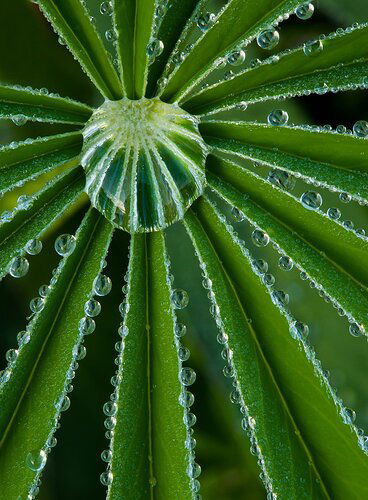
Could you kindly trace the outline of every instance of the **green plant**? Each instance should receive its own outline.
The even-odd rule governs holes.
[[[250,439],[252,453],[257,457],[268,498],[366,498],[368,490],[368,438],[354,426],[354,412],[345,407],[332,388],[307,339],[308,327],[288,311],[288,293],[278,290],[264,260],[255,257],[233,229],[230,218],[250,221],[255,249],[272,243],[280,254],[279,266],[286,270],[295,267],[348,318],[352,336],[367,336],[367,240],[363,230],[353,230],[350,221],[340,222],[339,209],[321,210],[322,197],[312,186],[298,197],[292,193],[296,178],[340,194],[341,200],[368,204],[367,163],[368,122],[360,120],[353,130],[287,125],[288,113],[277,107],[268,117],[268,124],[244,121],[242,113],[249,106],[263,101],[317,93],[368,88],[368,25],[360,24],[265,59],[248,62],[245,51],[273,49],[280,38],[276,26],[293,11],[306,20],[314,10],[312,4],[299,5],[299,0],[226,1],[184,0],[117,0],[100,4],[103,12],[111,15],[113,26],[106,31],[107,48],[80,0],[38,0],[39,6],[104,98],[98,109],[47,92],[6,85],[0,85],[0,116],[22,126],[27,120],[74,125],[75,131],[8,145],[0,149],[0,192],[4,194],[47,173],[55,174],[35,195],[21,197],[15,210],[2,213],[0,229],[0,276],[24,277],[30,267],[26,256],[41,252],[40,237],[73,207],[88,207],[76,235],[60,235],[54,245],[62,259],[49,283],[31,303],[32,316],[27,329],[18,335],[18,348],[7,351],[7,366],[0,378],[0,471],[1,499],[35,498],[61,414],[70,406],[69,395],[78,362],[86,355],[85,337],[93,332],[101,306],[95,297],[108,295],[112,282],[102,271],[113,233],[122,229],[131,233],[125,297],[120,306],[122,320],[113,395],[104,407],[109,448],[102,453],[108,469],[100,476],[110,498],[199,498],[199,466],[195,461],[191,386],[196,373],[186,365],[190,353],[180,340],[187,327],[178,321],[176,312],[188,304],[187,292],[173,287],[164,229],[179,220],[189,236],[200,264],[225,362],[224,374],[234,381],[230,399],[241,407],[243,428]],[[251,41],[256,40],[260,48],[252,49]]]

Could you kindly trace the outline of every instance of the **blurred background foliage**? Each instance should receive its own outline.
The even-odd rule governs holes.
[[[241,429],[239,409],[230,403],[228,382],[222,375],[223,364],[214,323],[209,313],[206,293],[201,284],[200,272],[189,241],[179,223],[167,231],[176,287],[188,289],[190,300],[189,307],[180,313],[180,320],[188,325],[187,343],[193,353],[190,362],[197,372],[197,381],[193,387],[196,399],[193,409],[197,417],[196,431],[198,462],[202,465],[201,490],[204,499],[265,499],[254,457],[250,454],[247,439]],[[113,280],[113,293],[102,299],[103,311],[99,318],[96,332],[87,342],[88,356],[80,364],[71,397],[72,408],[63,415],[61,427],[57,434],[58,445],[51,455],[41,489],[40,500],[103,499],[106,491],[99,482],[99,476],[104,467],[99,455],[107,445],[104,433],[102,406],[111,391],[110,379],[114,371],[114,350],[119,322],[118,305],[122,298],[121,288],[126,267],[128,236],[119,230],[115,235],[108,259],[107,273]],[[277,269],[278,254],[270,247],[255,250],[249,239],[250,229],[247,224],[234,222],[235,228],[248,243],[253,253],[267,259],[279,287],[290,294],[290,310],[301,320],[309,324],[310,338],[325,369],[330,372],[332,384],[348,406],[356,409],[358,425],[368,431],[368,386],[366,377],[368,362],[368,347],[364,339],[353,338],[348,332],[348,323],[305,282],[300,279],[297,271],[285,272]],[[40,87],[96,105],[102,100],[66,48],[58,43],[58,39],[35,5],[28,0],[13,0],[0,3],[0,81]],[[48,282],[58,259],[53,247],[55,235],[64,232],[74,232],[82,216],[84,207],[80,207],[44,238],[44,249],[39,256],[31,257],[30,273],[21,280],[7,278],[0,284],[1,362],[5,366],[4,352],[16,344],[16,334],[25,327],[29,301],[37,292],[39,286]],[[246,119],[264,121],[268,113],[276,106],[287,110],[293,123],[344,125],[349,128],[359,119],[368,119],[367,92],[357,91],[299,98],[279,103],[257,104],[243,113]],[[316,13],[309,22],[303,22],[292,16],[280,29],[281,39],[278,49],[295,46],[322,33],[328,33],[357,21],[368,21],[368,0],[321,0],[316,3]],[[71,130],[71,127],[30,123],[18,128],[10,121],[0,121],[0,144],[32,137]],[[368,229],[367,209],[354,204],[343,205],[335,194],[324,193],[324,206],[339,206],[345,219],[351,219],[356,226]],[[35,191],[41,185],[39,180],[0,199],[0,210],[13,207],[19,194]],[[98,14],[100,0],[87,0],[92,14],[103,32],[108,21]]]

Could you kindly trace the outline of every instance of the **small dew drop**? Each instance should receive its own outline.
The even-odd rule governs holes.
[[[328,209],[327,213],[328,217],[332,219],[332,220],[336,220],[340,219],[341,215],[341,211],[338,208],[332,207]]]
[[[112,288],[112,282],[111,280],[108,276],[101,274],[95,279],[94,284],[94,293],[99,296],[105,296],[109,294]]]
[[[283,126],[287,124],[289,119],[288,113],[285,111],[280,109],[276,109],[271,112],[268,116],[267,120],[269,125],[274,126]]]
[[[112,454],[111,450],[105,449],[101,454],[101,458],[104,462],[108,463],[111,462],[112,458]]]
[[[97,301],[95,299],[91,299],[85,303],[84,310],[85,314],[89,317],[95,317],[99,315],[101,311],[101,304]]]
[[[92,318],[88,317],[83,317],[79,322],[79,332],[83,335],[88,335],[93,333],[96,327],[95,322]]]
[[[26,458],[26,464],[29,468],[30,469],[35,472],[39,472],[45,467],[47,459],[47,456],[44,450],[40,449],[42,450],[35,450],[31,452],[29,452]]]
[[[351,197],[348,193],[342,192],[344,193],[340,193],[339,197],[340,201],[344,203],[348,203],[350,202],[352,198]]]
[[[357,337],[359,337],[363,335],[363,332],[361,327],[356,323],[353,323],[349,325],[349,332],[352,336]]]
[[[269,236],[264,232],[258,229],[257,229],[252,232],[252,233],[251,237],[254,244],[259,247],[264,247],[268,245],[269,241]]]
[[[43,246],[41,241],[36,239],[31,239],[33,240],[29,240],[25,248],[27,253],[30,255],[35,255],[39,254],[42,250],[42,248]]]
[[[28,260],[24,257],[20,256],[14,258],[11,262],[9,270],[9,274],[13,277],[15,278],[19,278],[24,277],[27,273],[29,269],[29,264]]]
[[[55,242],[55,249],[56,251],[59,255],[64,257],[70,255],[74,251],[76,244],[76,239],[73,235],[67,234],[63,234],[58,237]]]
[[[104,486],[108,486],[112,483],[113,479],[113,475],[111,471],[104,471],[100,476],[100,481]]]
[[[312,210],[316,210],[320,208],[322,204],[323,200],[320,194],[314,191],[307,191],[301,195],[300,200],[305,209]]]
[[[112,5],[110,1],[105,1],[101,3],[100,8],[100,13],[103,15],[111,15],[112,13]]]
[[[311,18],[314,12],[314,5],[311,3],[307,2],[300,5],[300,6],[296,8],[295,13],[298,18],[302,20],[307,20]]]
[[[275,29],[273,27],[262,31],[257,37],[257,44],[263,49],[270,50],[274,48],[279,43],[280,37],[279,32]]]
[[[108,402],[104,404],[103,409],[104,414],[109,417],[112,417],[116,415],[117,411],[118,408],[116,403],[112,402]]]
[[[28,120],[26,116],[21,114],[11,117],[13,122],[16,126],[21,126],[27,123]]]
[[[176,309],[181,309],[186,308],[189,302],[189,298],[188,294],[185,290],[179,289],[177,289],[172,292],[171,298],[173,305]]]
[[[195,382],[196,378],[196,374],[194,370],[189,367],[185,367],[180,370],[179,377],[179,379],[184,386],[189,386],[193,384]]]
[[[253,260],[252,264],[255,271],[258,275],[264,275],[268,270],[268,263],[265,261],[261,259],[255,259],[257,260]]]
[[[281,257],[280,258],[278,264],[280,268],[281,269],[285,271],[289,271],[293,269],[293,262],[291,258],[287,256],[283,256]]]
[[[30,306],[29,304],[30,309],[33,313],[37,313],[41,311],[44,307],[44,299],[41,297],[34,297],[30,302]]]
[[[240,49],[241,50],[235,50],[228,54],[227,59],[228,64],[232,65],[233,66],[238,66],[242,64],[245,60],[246,55],[244,50]]]
[[[313,56],[317,55],[323,51],[323,44],[322,40],[318,39],[318,40],[306,42],[303,47],[303,51],[306,56]]]
[[[364,138],[368,137],[368,121],[363,120],[359,120],[361,121],[358,121],[354,124],[353,129],[354,134],[358,137]]]
[[[290,328],[290,332],[293,338],[298,338],[303,337],[305,338],[308,334],[309,333],[309,329],[307,325],[299,321],[294,321],[296,322],[293,322]]]
[[[161,55],[164,49],[164,44],[161,40],[155,39],[154,39],[147,45],[146,52],[147,54],[150,59],[155,60],[155,58]]]
[[[211,13],[207,13],[202,15],[197,18],[197,26],[204,32],[208,30],[214,23],[216,18],[215,14]]]

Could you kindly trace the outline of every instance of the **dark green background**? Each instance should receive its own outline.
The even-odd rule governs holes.
[[[254,458],[248,452],[249,445],[240,428],[239,411],[229,402],[227,382],[221,373],[223,364],[219,355],[220,349],[216,341],[216,329],[210,316],[198,268],[189,243],[180,225],[176,225],[167,232],[175,277],[175,286],[188,289],[191,304],[179,316],[188,326],[187,342],[193,353],[189,364],[197,370],[197,381],[193,388],[196,398],[194,410],[198,420],[196,427],[198,461],[202,466],[202,494],[205,499],[256,499],[265,497]],[[104,434],[102,406],[111,391],[109,380],[115,369],[113,362],[119,320],[118,305],[122,298],[121,288],[126,267],[127,235],[117,232],[109,255],[107,272],[113,280],[113,291],[108,298],[102,299],[103,311],[98,320],[98,328],[86,344],[88,352],[87,358],[80,363],[70,410],[63,415],[61,428],[57,434],[59,444],[50,457],[39,498],[46,500],[103,499],[106,492],[99,482],[99,475],[105,468],[99,456],[107,444]],[[4,0],[0,6],[0,81],[41,87],[97,105],[100,98],[65,47],[59,44],[55,35],[34,4],[24,0]],[[368,386],[367,382],[368,348],[365,340],[352,338],[348,332],[348,324],[306,284],[300,280],[296,272],[285,273],[277,270],[277,257],[270,247],[262,252],[266,256],[277,279],[278,286],[290,294],[290,309],[300,319],[310,325],[310,339],[324,365],[331,372],[331,381],[346,404],[356,410],[358,425],[368,430]],[[44,239],[44,251],[39,256],[30,258],[31,268],[27,276],[21,280],[7,278],[0,284],[1,364],[5,364],[4,352],[15,345],[16,333],[24,328],[30,299],[35,296],[40,285],[49,281],[51,270],[58,260],[53,248],[54,235],[75,230],[83,214],[76,212],[71,219],[66,220]],[[367,92],[358,91],[296,99],[278,104],[289,111],[291,122],[352,126],[357,119],[368,119]],[[356,21],[368,20],[368,6],[365,0],[320,0],[315,16],[308,22],[297,21],[294,17],[282,25],[280,48],[295,46],[321,33],[327,33]],[[0,124],[0,143],[68,130],[67,127],[29,123],[20,128],[3,120]],[[351,218],[357,227],[368,229],[367,209],[354,205],[342,205],[334,195],[324,194],[325,206],[340,206],[346,219]],[[276,104],[256,105],[244,114],[245,118],[263,120]],[[19,190],[0,200],[0,210],[13,207],[20,194]],[[237,230],[249,241],[249,227],[244,223],[237,223]],[[95,13],[100,1],[88,0],[98,22],[104,20]],[[34,182],[29,191],[38,187]]]

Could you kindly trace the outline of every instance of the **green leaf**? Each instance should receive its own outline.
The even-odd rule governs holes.
[[[307,57],[302,47],[278,54],[280,58],[278,62],[271,64],[270,60],[266,60],[254,68],[248,68],[238,74],[230,80],[221,80],[202,91],[187,101],[185,107],[188,111],[196,113],[210,113],[229,108],[240,102],[249,104],[270,99],[307,95],[314,93],[322,94],[329,91],[348,90],[358,87],[364,88],[368,82],[366,79],[368,66],[368,25],[364,24],[355,29],[348,29],[343,35],[334,33],[321,42],[323,50]]]
[[[114,0],[114,21],[118,35],[117,45],[122,74],[122,79],[126,95],[129,99],[138,99],[144,96],[146,88],[149,62],[149,58],[147,54],[147,45],[153,40],[154,28],[154,17],[156,5],[155,0]]]
[[[368,140],[351,135],[299,127],[275,127],[257,123],[245,122],[205,122],[199,126],[207,142],[217,152],[232,152],[239,160],[250,159],[264,165],[281,169],[297,174],[308,182],[317,181],[323,186],[336,191],[350,193],[356,200],[364,203],[368,203]]]
[[[152,97],[155,93],[157,85],[157,81],[163,72],[165,65],[177,42],[181,37],[182,32],[187,22],[200,0],[172,0],[170,4],[169,8],[164,17],[156,37],[163,42],[164,49],[161,55],[150,65],[148,77],[147,96]]]
[[[11,365],[11,378],[0,387],[0,398],[2,411],[0,419],[1,439],[0,467],[1,491],[4,498],[26,497],[31,488],[35,488],[39,473],[30,469],[25,462],[29,453],[37,453],[41,450],[48,450],[46,442],[54,434],[60,414],[60,403],[66,395],[66,386],[70,381],[67,375],[77,357],[76,350],[83,340],[83,336],[78,329],[79,321],[84,315],[84,304],[91,295],[93,281],[101,270],[109,245],[113,228],[95,209],[89,209],[76,236],[76,247],[73,253],[62,261],[44,304],[42,312],[34,317],[29,328],[30,337],[29,342],[20,348],[17,360]]]
[[[26,182],[34,179],[38,176],[66,163],[79,155],[82,145],[82,135],[78,132],[74,132],[64,134],[40,138],[23,142],[19,142],[16,146],[8,145],[0,148],[0,195],[17,187],[21,186]]]
[[[27,210],[16,210],[11,220],[0,224],[0,280],[7,274],[11,260],[22,253],[25,246],[29,240],[40,237],[81,195],[84,188],[85,178],[84,173],[80,167],[75,167],[70,170],[58,176],[37,193],[31,199],[31,207]]]
[[[91,22],[83,3],[79,0],[38,0],[38,4],[45,15],[52,25],[55,30],[67,45],[70,50],[90,79],[105,98],[114,100],[122,98],[122,91],[121,84],[110,58],[95,28]]]
[[[270,478],[273,492],[281,498],[341,498],[345,496],[364,497],[368,494],[366,478],[368,463],[365,453],[357,446],[357,431],[353,426],[344,424],[338,413],[344,415],[344,411],[323,374],[313,352],[303,338],[293,339],[289,332],[290,317],[286,312],[282,315],[271,299],[269,292],[252,270],[251,258],[247,250],[230,230],[228,225],[208,202],[202,199],[195,204],[194,210],[197,217],[189,213],[184,220],[203,269],[211,284],[210,290],[221,334],[227,333],[228,341],[224,346],[232,350],[240,397],[246,407],[244,411],[253,449],[259,453],[264,474]]]
[[[264,29],[276,23],[279,17],[291,12],[300,4],[300,0],[264,0],[260,2],[244,2],[244,0],[230,0],[221,11],[214,25],[200,37],[189,54],[180,66],[170,74],[168,83],[162,94],[162,99],[171,102],[181,101],[199,81],[204,79],[212,70],[216,59],[225,55],[239,45],[247,45]]]
[[[15,86],[0,84],[0,118],[14,118],[14,121],[21,119],[25,119],[33,121],[56,123],[64,123],[76,125],[82,125],[88,120],[92,113],[92,109],[87,105],[68,98],[64,98],[54,94],[46,94],[40,90]]]
[[[317,233],[316,218],[310,217],[300,203],[287,193],[282,191],[244,169],[238,177],[239,167],[212,157],[209,168],[221,175],[226,170],[232,171],[226,178],[236,178],[237,186],[241,187],[241,192],[236,190],[213,174],[208,174],[210,187],[229,203],[239,209],[252,224],[267,233],[273,242],[277,244],[284,253],[290,257],[300,270],[304,271],[330,297],[360,325],[368,332],[368,292],[366,287],[367,283],[361,276],[354,277],[344,269],[345,260],[334,261],[326,247],[327,254],[316,249],[312,243],[313,239],[306,239],[299,221],[304,219],[312,232]],[[346,248],[346,261],[351,258],[351,233],[327,218],[320,216],[318,222],[319,232],[323,231],[329,235],[330,246],[334,245],[335,238],[340,240],[340,244]],[[362,266],[368,266],[368,242],[355,237],[357,244],[360,260]],[[293,216],[283,214],[290,212]]]
[[[171,289],[168,278],[169,266],[166,254],[164,238],[162,233],[152,233],[148,235],[133,235],[131,243],[126,303],[129,307],[122,326],[127,331],[123,340],[124,348],[118,376],[119,380],[116,422],[111,445],[112,455],[111,470],[113,477],[108,493],[108,499],[144,499],[149,498],[166,499],[170,498],[191,499],[190,480],[186,472],[188,464],[185,442],[189,430],[183,422],[184,410],[179,404],[179,396],[182,390],[178,376],[181,365],[177,351],[178,345],[174,333],[176,320],[171,302]]]

